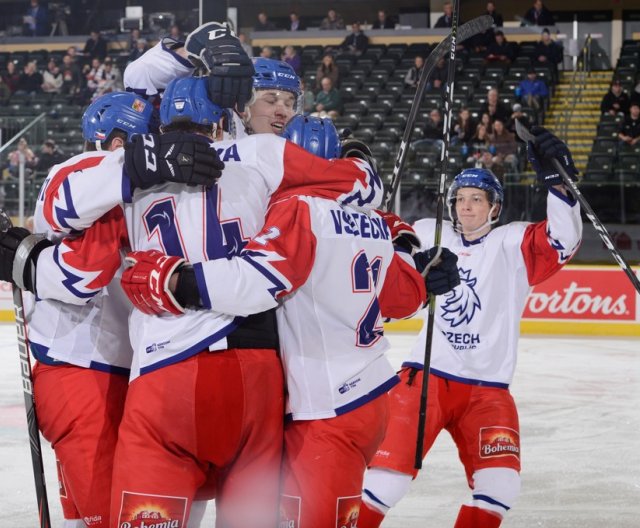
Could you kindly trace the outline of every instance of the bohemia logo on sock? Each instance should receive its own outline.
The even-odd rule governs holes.
[[[514,456],[518,459],[520,453],[519,436],[518,432],[512,429],[504,427],[489,427],[480,429],[480,454],[481,458],[486,458],[504,456]]]
[[[337,505],[337,519],[336,528],[356,528],[358,519],[361,500],[361,495],[356,496],[338,498]]]
[[[277,528],[298,528],[300,524],[300,511],[301,497],[297,496],[282,495],[280,502],[280,520]]]
[[[122,497],[122,502],[118,524],[119,528],[185,528],[187,497],[179,497],[132,493],[124,491]]]

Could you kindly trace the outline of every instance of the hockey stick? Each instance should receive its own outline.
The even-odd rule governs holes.
[[[454,91],[455,61],[460,0],[453,0],[452,23],[450,39],[450,46],[444,114],[443,131],[443,141],[441,153],[441,168],[436,205],[436,219],[434,245],[437,249],[436,254],[422,274],[426,276],[430,267],[437,262],[441,253],[441,243],[444,211],[445,191],[448,163],[448,154],[452,116],[453,95]],[[428,313],[421,393],[414,468],[421,469],[422,465],[422,453],[426,422],[428,387],[431,355],[433,340],[436,299],[436,295],[429,295]]]
[[[391,209],[400,181],[400,174],[404,166],[413,129],[426,88],[427,82],[438,62],[449,51],[452,35],[448,36],[440,42],[429,55],[424,64],[408,116],[404,132],[396,158],[392,179],[383,203],[383,208],[386,212]],[[482,15],[460,26],[457,31],[458,40],[463,41],[489,29],[493,23],[492,17],[488,15]]]
[[[13,297],[18,343],[18,349],[21,366],[22,383],[30,444],[30,448],[38,507],[39,523],[39,528],[47,528],[51,527],[41,446],[38,420],[36,414],[29,347],[22,295],[22,290],[13,284]],[[0,231],[5,231],[12,226],[12,222],[5,212],[0,209]]]
[[[638,293],[640,293],[640,281],[623,256],[615,247],[614,243],[604,224],[600,221],[573,179],[567,173],[557,159],[551,159],[552,163],[554,167],[560,174],[565,185],[570,188],[572,192],[580,204],[586,215],[598,233],[603,242],[610,252],[615,260],[626,274],[629,279]],[[526,142],[530,141],[535,142],[535,136],[518,120],[516,120],[516,132],[519,138]]]

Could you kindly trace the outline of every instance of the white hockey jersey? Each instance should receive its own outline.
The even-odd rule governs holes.
[[[287,412],[296,420],[329,418],[349,411],[388,391],[399,380],[384,353],[389,345],[383,334],[381,315],[406,318],[420,309],[425,301],[424,281],[418,272],[395,254],[386,222],[372,210],[380,201],[360,200],[360,207],[340,205],[334,201],[297,195],[277,201],[271,205],[262,231],[251,240],[238,259],[208,261],[194,266],[202,297],[209,309],[240,315],[262,311],[279,305],[277,315],[281,354],[284,365],[288,391]]]
[[[470,243],[453,230],[451,223],[445,222],[442,234],[442,244],[457,255],[461,284],[451,292],[437,297],[430,371],[439,376],[466,383],[506,388],[511,382],[516,364],[520,319],[530,287],[541,282],[559,270],[575,253],[581,241],[582,225],[578,203],[551,188],[547,202],[547,220],[535,224],[515,222],[493,229],[483,238]],[[404,366],[423,367],[426,332],[426,323]],[[434,238],[435,221],[431,219],[417,221],[414,227],[426,249]]]
[[[55,360],[87,368],[126,374],[129,370],[132,354],[127,331],[129,314],[131,307],[120,286],[120,267],[118,263],[108,271],[106,280],[98,274],[87,278],[93,289],[97,287],[96,294],[86,295],[82,287],[82,279],[72,273],[66,273],[67,268],[58,265],[64,258],[59,251],[74,247],[76,242],[72,236],[65,239],[64,243],[45,249],[39,256],[36,283],[39,292],[37,301],[31,294],[25,294],[30,343],[36,357],[42,361]],[[34,227],[36,232],[46,234],[52,241],[60,240],[63,235],[58,223],[66,224],[68,218],[75,215],[67,208],[61,206],[55,214],[45,208],[45,190],[65,186],[71,173],[78,179],[83,179],[83,171],[109,172],[106,152],[92,152],[78,155],[51,169],[38,198],[34,215]],[[86,244],[99,252],[101,247],[100,241],[89,235],[85,240]],[[117,208],[103,219],[122,216],[122,209]],[[92,188],[92,181],[84,174],[85,188]],[[88,206],[89,199],[83,195],[79,203]],[[59,301],[72,300],[75,304]]]

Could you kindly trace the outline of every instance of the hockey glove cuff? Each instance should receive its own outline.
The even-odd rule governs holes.
[[[412,255],[421,249],[421,243],[413,227],[399,217],[399,216],[392,212],[376,211],[385,221],[391,233],[392,242]]]
[[[35,293],[36,262],[41,251],[54,244],[40,234],[32,234],[27,229],[20,227],[10,227],[8,230],[0,233],[0,279],[14,284],[21,289]]]

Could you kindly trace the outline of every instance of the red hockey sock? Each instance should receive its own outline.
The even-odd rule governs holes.
[[[384,518],[384,514],[374,509],[363,502],[362,502],[360,506],[360,510],[357,523],[358,528],[378,528],[381,524]]]
[[[499,515],[481,508],[463,505],[460,509],[454,528],[498,528],[500,525],[502,520]]]

